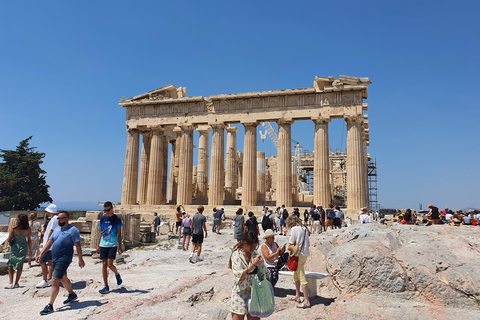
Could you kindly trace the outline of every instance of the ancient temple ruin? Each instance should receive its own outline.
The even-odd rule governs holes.
[[[364,113],[369,107],[364,101],[368,96],[369,79],[341,76],[337,80],[333,77],[316,77],[312,88],[306,88],[220,95],[188,97],[186,88],[171,85],[127,99],[123,98],[119,104],[126,109],[126,123],[128,134],[122,197],[120,208],[138,209],[149,208],[167,204],[204,204],[209,205],[238,204],[244,207],[261,205],[268,201],[275,201],[277,206],[284,204],[288,207],[309,203],[328,205],[336,198],[331,184],[337,181],[331,174],[331,163],[328,136],[328,124],[333,119],[344,119],[347,127],[347,150],[344,163],[345,180],[342,185],[347,187],[346,204],[347,212],[356,212],[368,204],[368,161],[369,129],[368,116]],[[310,161],[313,173],[313,196],[309,196],[298,187],[302,181],[292,167],[291,125],[298,120],[310,120],[314,122],[314,149]],[[276,121],[278,128],[278,144],[275,171],[266,169],[273,167],[263,152],[257,152],[257,125]],[[238,128],[231,124],[242,124],[245,129],[243,152],[237,151],[236,137]],[[198,164],[194,170],[193,161],[194,144],[193,130],[199,131],[198,152]],[[171,144],[170,166],[168,162],[169,144]],[[209,139],[211,131],[211,150],[209,150]],[[225,145],[225,129],[228,133]]]

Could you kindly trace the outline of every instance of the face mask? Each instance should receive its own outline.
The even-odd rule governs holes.
[[[65,224],[65,222],[59,222],[59,224],[58,222],[59,226],[63,227]]]

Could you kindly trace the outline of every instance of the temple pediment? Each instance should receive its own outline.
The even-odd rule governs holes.
[[[137,102],[141,101],[162,100],[169,99],[184,98],[187,93],[186,87],[177,87],[171,84],[166,86],[153,90],[143,94],[138,95],[128,99],[122,98],[122,102],[127,100],[133,102],[133,101]]]

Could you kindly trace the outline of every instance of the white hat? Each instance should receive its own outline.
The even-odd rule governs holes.
[[[57,206],[54,204],[50,204],[45,210],[45,211],[56,214],[57,212]]]
[[[268,237],[273,237],[279,234],[275,233],[270,229],[267,229],[265,232],[265,236],[264,234],[263,239],[270,238]]]

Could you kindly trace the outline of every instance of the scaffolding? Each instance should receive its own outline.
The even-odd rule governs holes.
[[[369,202],[369,206],[370,210],[379,210],[380,206],[378,202],[377,193],[377,173],[376,158],[375,160],[371,159],[369,159],[368,166],[368,182]]]

